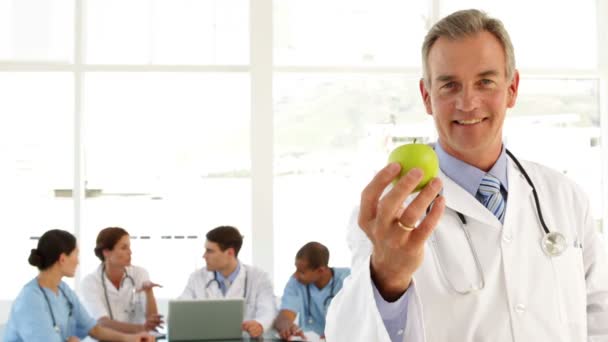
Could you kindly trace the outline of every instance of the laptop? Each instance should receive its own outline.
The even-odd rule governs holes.
[[[240,341],[243,335],[241,328],[244,317],[244,299],[215,299],[193,300],[170,300],[168,310],[167,331],[170,342],[195,341],[214,341],[233,340]]]

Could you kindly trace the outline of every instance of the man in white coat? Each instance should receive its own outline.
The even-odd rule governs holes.
[[[206,262],[206,266],[191,275],[180,299],[231,298],[245,298],[245,319],[241,328],[252,337],[258,337],[271,328],[273,320],[276,314],[275,299],[271,281],[266,272],[253,266],[242,264],[237,258],[244,239],[236,228],[229,226],[220,226],[209,231],[206,236],[205,251],[203,256]]]
[[[501,22],[477,10],[455,12],[435,24],[426,36],[422,49],[424,73],[420,89],[427,113],[433,116],[439,139],[434,146],[440,161],[441,173],[416,196],[410,196],[422,177],[422,171],[414,168],[391,188],[386,189],[400,171],[400,166],[393,162],[380,171],[362,192],[356,229],[351,232],[349,241],[354,250],[352,275],[332,302],[327,316],[326,335],[328,341],[376,341],[380,342],[441,341],[608,341],[608,274],[606,249],[592,219],[589,202],[578,186],[559,173],[532,162],[518,162],[502,144],[502,129],[507,109],[513,107],[517,97],[519,77],[509,36]]]

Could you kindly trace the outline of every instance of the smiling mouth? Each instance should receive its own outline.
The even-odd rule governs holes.
[[[459,120],[453,121],[460,125],[472,125],[477,124],[483,121],[484,119],[485,118],[481,118],[477,119],[461,120]]]

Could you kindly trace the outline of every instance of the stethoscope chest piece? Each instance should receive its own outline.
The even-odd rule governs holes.
[[[553,257],[563,254],[567,247],[567,244],[565,236],[559,232],[554,231],[544,235],[541,241],[541,246],[546,255]]]

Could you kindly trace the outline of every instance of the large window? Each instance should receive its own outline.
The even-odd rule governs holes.
[[[81,242],[86,248],[83,257],[82,269],[91,269],[99,262],[92,252],[97,232],[106,226],[120,226],[128,230],[136,238],[133,253],[134,263],[148,268],[152,278],[165,286],[157,291],[160,297],[175,297],[181,293],[190,273],[203,265],[204,233],[214,227],[228,224],[236,226],[246,238],[241,257],[244,262],[251,263],[251,193],[249,135],[249,78],[243,73],[104,73],[87,73],[84,111],[85,123],[84,127],[86,152],[85,169],[86,185],[90,194],[85,207]]]
[[[190,272],[201,266],[205,232],[224,223],[238,227],[246,238],[241,259],[271,272],[278,295],[294,269],[294,255],[302,244],[316,239],[330,247],[332,266],[348,266],[351,256],[345,241],[346,229],[363,186],[386,161],[387,153],[396,145],[413,138],[436,139],[431,116],[426,115],[419,96],[420,46],[426,30],[440,17],[457,9],[478,7],[502,19],[511,33],[522,78],[518,103],[507,117],[504,142],[519,156],[546,164],[577,180],[592,198],[593,214],[600,229],[606,212],[605,171],[608,165],[601,141],[608,114],[608,46],[607,29],[608,11],[602,1],[461,1],[341,0],[0,0],[0,173],[3,237],[0,241],[1,266],[11,275],[3,280],[0,301],[12,300],[25,282],[37,272],[25,260],[38,235],[50,228],[62,228],[76,233],[81,247],[81,267],[73,285],[98,265],[92,251],[98,230],[108,226],[122,226],[133,235],[134,263],[147,267],[153,279],[165,286],[157,292],[161,300],[178,296]],[[9,305],[0,302],[0,324],[5,320]]]
[[[2,268],[7,275],[3,279],[1,299],[13,298],[25,283],[38,272],[27,263],[31,248],[35,248],[37,240],[33,239],[48,229],[61,228],[72,231],[72,201],[58,196],[61,190],[72,187],[73,171],[73,162],[71,150],[73,133],[72,116],[73,81],[68,73],[25,73],[3,72],[0,76],[0,93],[2,97],[0,104],[0,177],[0,205],[3,209],[0,218],[2,230],[0,257]]]

